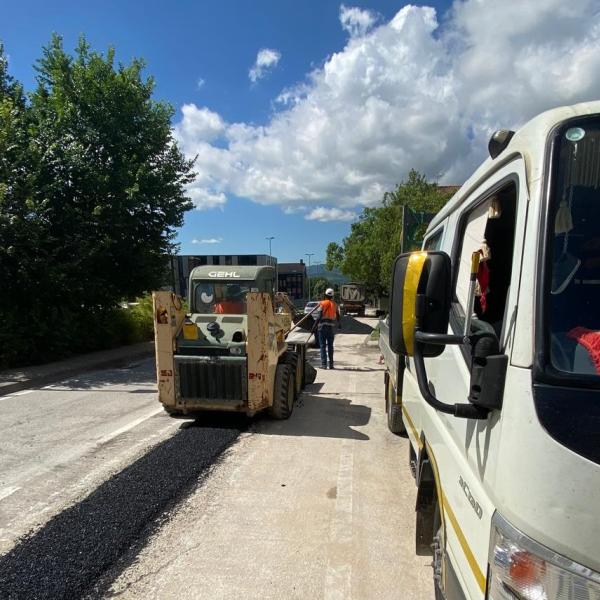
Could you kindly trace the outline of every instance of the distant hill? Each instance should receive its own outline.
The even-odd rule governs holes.
[[[346,283],[350,280],[338,270],[328,271],[323,264],[318,264],[316,265],[312,265],[307,268],[310,277],[323,277],[329,280],[333,284],[341,284]]]

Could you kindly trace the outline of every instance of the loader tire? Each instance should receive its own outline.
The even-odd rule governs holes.
[[[273,403],[269,410],[269,415],[278,420],[288,419],[293,410],[295,392],[294,387],[295,387],[294,376],[289,364],[281,363],[277,365],[274,388]]]
[[[291,370],[294,375],[294,380],[295,384],[294,389],[294,397],[295,401],[299,397],[302,387],[302,376],[300,351],[288,351],[285,356],[285,363],[289,365]]]

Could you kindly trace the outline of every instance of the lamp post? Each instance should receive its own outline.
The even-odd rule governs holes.
[[[271,245],[273,239],[275,239],[274,235],[269,237],[264,238],[267,240],[268,240],[269,246],[269,256],[270,260],[272,258]]]
[[[307,272],[308,278],[308,299],[310,302],[311,298],[311,293],[310,278],[310,274],[311,258],[316,253],[304,253],[306,254],[304,255],[308,257],[308,268]]]
[[[268,241],[269,245],[269,266],[272,266],[272,250],[271,248],[272,240],[275,239],[275,236],[271,236],[264,238]],[[279,289],[278,282],[278,269],[276,265],[275,270],[276,268],[275,279],[275,289],[276,293]]]

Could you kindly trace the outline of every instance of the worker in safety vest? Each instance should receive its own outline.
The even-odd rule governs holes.
[[[317,316],[318,330],[321,359],[321,367],[325,369],[334,369],[334,363],[333,359],[334,349],[334,329],[335,323],[341,329],[340,311],[337,305],[333,300],[334,292],[332,288],[328,288],[325,292],[325,298],[320,302],[319,307],[316,312]]]

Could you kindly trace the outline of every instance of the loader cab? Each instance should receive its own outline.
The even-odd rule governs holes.
[[[178,339],[178,347],[181,352],[196,352],[198,348],[208,350],[219,347],[224,351],[240,355],[244,353],[248,330],[247,317],[247,297],[249,293],[257,293],[268,294],[272,304],[274,291],[275,268],[267,266],[256,267],[236,266],[227,267],[213,266],[203,266],[194,268],[190,275],[189,315]]]
[[[218,267],[203,266],[195,268],[190,275],[190,295],[189,300],[190,312],[194,314],[246,314],[246,295],[250,292],[268,293],[273,299],[274,289],[275,271],[273,267],[231,267],[229,271]]]

